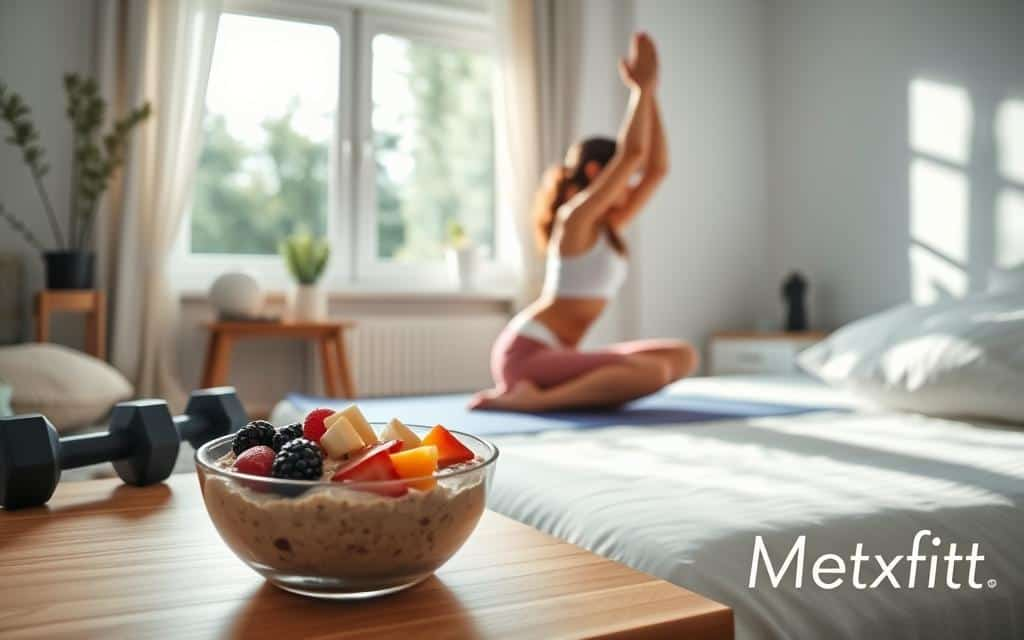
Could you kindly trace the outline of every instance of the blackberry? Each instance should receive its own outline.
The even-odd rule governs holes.
[[[304,438],[298,438],[288,442],[283,445],[273,461],[271,473],[274,477],[295,480],[319,480],[322,474],[323,459],[320,447],[313,442]]]
[[[237,431],[232,442],[232,449],[236,456],[253,447],[261,445],[272,446],[275,433],[273,425],[268,422],[260,420],[250,422]]]
[[[278,429],[273,437],[273,442],[272,446],[275,451],[279,451],[284,444],[292,440],[299,438],[303,436],[303,427],[301,423],[294,423],[285,426]]]

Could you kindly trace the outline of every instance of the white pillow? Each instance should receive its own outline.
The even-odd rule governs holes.
[[[987,286],[988,293],[993,294],[1001,294],[1019,292],[1024,292],[1024,267],[1020,267],[1013,269],[1005,269],[993,268],[989,270],[989,274]]]
[[[1003,295],[981,294],[963,300],[947,301],[929,306],[903,305],[847,325],[822,342],[802,352],[797,360],[802,368],[831,384],[849,389],[870,401],[886,407],[933,415],[967,417],[1024,423],[1024,290]]]
[[[0,348],[0,377],[13,388],[11,405],[15,414],[37,412],[43,414],[61,431],[96,425],[106,417],[114,404],[132,397],[134,388],[125,377],[107,363],[86,354],[62,346],[46,343],[32,343]]]

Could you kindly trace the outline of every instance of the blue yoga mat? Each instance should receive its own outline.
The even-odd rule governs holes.
[[[407,424],[435,425],[439,423],[451,428],[480,435],[521,434],[567,429],[585,429],[615,426],[646,426],[700,422],[755,417],[790,415],[829,410],[842,410],[835,407],[810,407],[743,401],[696,395],[671,394],[662,392],[631,403],[617,410],[556,412],[537,414],[488,411],[470,411],[465,408],[471,394],[454,394],[368,398],[359,400],[358,404],[369,421],[385,422],[396,416]],[[286,398],[304,413],[317,407],[343,408],[353,401],[292,393]]]

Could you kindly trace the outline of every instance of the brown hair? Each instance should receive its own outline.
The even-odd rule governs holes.
[[[536,241],[539,248],[545,250],[552,234],[558,209],[568,200],[568,186],[575,186],[578,192],[590,185],[590,179],[586,176],[585,168],[589,162],[597,162],[603,169],[615,154],[617,144],[613,139],[601,137],[591,137],[578,142],[570,148],[570,162],[566,165],[554,165],[546,171],[534,199],[533,214]],[[622,240],[610,226],[607,230],[611,245],[620,253],[625,254],[625,247]]]

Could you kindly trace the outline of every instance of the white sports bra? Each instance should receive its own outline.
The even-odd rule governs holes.
[[[548,245],[543,295],[564,298],[592,298],[609,299],[613,297],[625,280],[628,269],[628,263],[625,257],[616,252],[609,240],[606,233],[602,232],[592,248],[584,253],[572,256],[561,256],[555,242]]]

